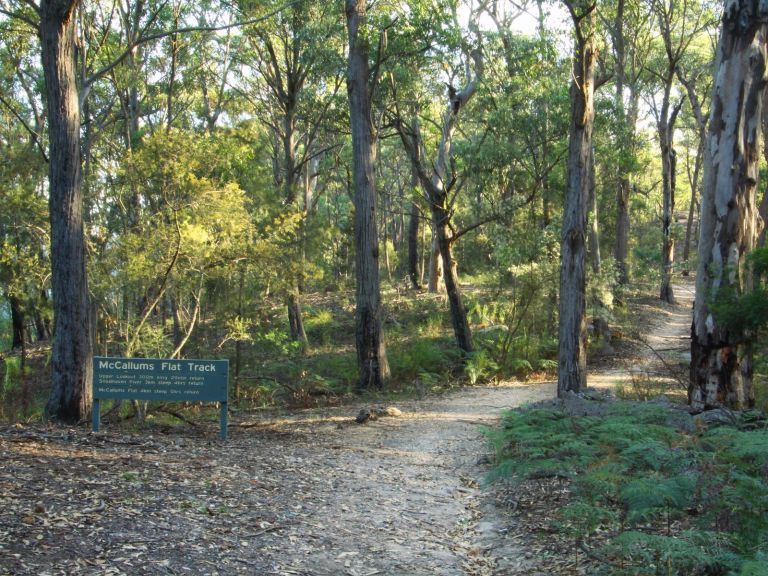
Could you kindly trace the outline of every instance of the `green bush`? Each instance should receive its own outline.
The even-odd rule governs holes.
[[[421,338],[415,341],[404,343],[396,349],[390,349],[389,360],[392,373],[395,380],[407,381],[419,378],[423,381],[426,374],[429,380],[452,371],[458,364],[459,354],[452,342],[448,343],[444,347],[439,340]]]
[[[474,353],[467,358],[465,365],[465,373],[469,380],[471,385],[475,385],[482,379],[488,378],[495,374],[498,370],[498,366],[485,350],[481,350]]]
[[[338,324],[334,319],[332,311],[328,310],[321,310],[316,313],[309,314],[305,316],[304,321],[305,330],[308,338],[314,342],[318,342],[325,346],[333,344],[334,334],[339,328]]]
[[[520,483],[528,479],[552,476],[570,479],[570,502],[559,510],[554,525],[581,543],[596,535],[614,534],[607,544],[596,544],[598,556],[609,560],[612,574],[763,574],[768,550],[768,428],[747,431],[724,427],[707,430],[694,437],[668,426],[666,412],[657,406],[618,402],[605,407],[606,415],[575,417],[556,409],[521,410],[505,413],[502,428],[486,432],[497,452],[498,464],[490,478],[511,477]]]

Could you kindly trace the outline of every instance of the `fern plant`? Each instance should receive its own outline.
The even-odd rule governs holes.
[[[656,406],[617,402],[609,406],[607,415],[575,417],[556,409],[517,410],[504,415],[502,428],[486,432],[497,452],[498,465],[490,478],[510,477],[519,482],[529,478],[560,477],[570,481],[570,502],[559,510],[554,528],[583,543],[598,533],[615,535],[607,544],[600,546],[596,556],[606,559],[606,573],[642,575],[735,574],[763,574],[768,550],[768,429],[746,430],[718,428],[693,436],[681,432],[669,425],[667,411]]]

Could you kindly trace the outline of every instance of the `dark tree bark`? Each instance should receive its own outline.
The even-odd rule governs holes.
[[[563,396],[567,392],[578,392],[586,387],[586,319],[585,295],[586,227],[587,200],[589,195],[594,107],[594,72],[596,59],[591,20],[595,4],[573,4],[566,2],[574,21],[575,39],[570,95],[571,103],[571,121],[569,139],[566,192],[561,243],[559,318],[559,348],[558,397]]]
[[[432,256],[439,259],[450,307],[452,324],[458,348],[467,353],[474,351],[471,331],[460,289],[456,262],[453,256],[453,244],[459,234],[454,234],[451,228],[452,208],[449,197],[452,184],[448,172],[451,143],[458,112],[468,101],[476,91],[477,78],[473,78],[464,89],[453,96],[454,100],[449,101],[444,117],[441,139],[437,159],[430,172],[422,160],[423,143],[418,129],[407,128],[398,117],[396,127],[413,167],[426,194],[431,213],[434,246],[432,252]],[[430,259],[430,266],[434,265]]]
[[[11,309],[12,329],[12,348],[15,349],[22,348],[26,342],[25,315],[20,299],[12,295],[9,299]]]
[[[287,301],[290,335],[292,340],[300,342],[307,343],[308,340],[303,322],[303,318],[301,312],[299,291],[298,290],[291,292],[288,296]]]
[[[371,102],[369,86],[370,73],[366,5],[365,0],[345,0],[349,45],[348,74],[347,78],[352,138],[354,203],[355,207],[354,228],[356,255],[356,345],[360,375],[357,386],[359,390],[382,388],[389,377],[389,367],[386,354],[382,323],[383,308],[381,303],[379,271],[379,252],[376,219],[376,193],[374,173],[375,143],[376,138],[371,116]]]
[[[395,125],[413,168],[425,193],[427,202],[430,208],[433,234],[433,245],[430,262],[429,292],[434,290],[433,273],[441,268],[447,296],[450,304],[451,319],[457,346],[465,353],[473,352],[474,348],[471,330],[460,289],[456,261],[453,255],[453,244],[464,232],[455,232],[452,226],[453,204],[450,197],[456,178],[451,166],[453,137],[460,112],[476,94],[479,82],[483,74],[482,50],[465,48],[465,57],[474,64],[474,75],[470,74],[468,65],[466,83],[459,91],[451,87],[448,91],[443,117],[440,139],[436,156],[429,169],[418,123],[413,127],[406,127],[398,110]],[[439,260],[442,266],[435,266]]]
[[[675,122],[682,105],[682,100],[670,110],[671,105],[669,93],[665,93],[663,105],[657,123],[657,132],[660,144],[662,164],[662,190],[663,200],[662,223],[662,276],[660,290],[660,299],[671,304],[676,303],[672,283],[672,274],[674,262],[674,241],[672,235],[672,229],[675,205],[676,179],[676,154],[673,143]],[[666,90],[671,90],[671,82]]]
[[[629,281],[628,256],[629,258],[630,203],[631,181],[628,173],[620,168],[616,196],[616,212],[615,247],[614,254],[618,275],[618,281],[620,285],[626,285]],[[629,142],[629,138],[634,129],[625,118],[624,101],[624,92],[626,81],[626,44],[624,31],[625,21],[624,17],[625,1],[619,0],[611,32],[613,49],[615,57],[615,104],[621,120],[626,120],[621,124],[622,135],[621,142],[622,152],[626,155]]]
[[[768,25],[763,7],[757,0],[736,0],[727,4],[723,15],[721,36],[717,52],[715,82],[712,99],[702,195],[700,240],[691,347],[691,380],[688,392],[689,403],[700,410],[720,405],[738,409],[753,406],[752,365],[749,349],[749,339],[739,339],[720,324],[708,305],[723,289],[739,294],[748,289],[751,281],[744,261],[754,245],[758,230],[756,195],[761,150],[759,149],[768,51]]]
[[[416,203],[412,201],[409,219],[408,234],[408,276],[411,283],[411,287],[416,290],[421,288],[420,279],[419,262],[420,262],[418,246],[419,227],[420,211]]]
[[[92,340],[90,330],[81,186],[80,125],[78,90],[76,83],[75,63],[76,37],[76,0],[43,0],[40,5],[40,34],[49,123],[49,204],[51,227],[52,288],[54,305],[54,340],[51,361],[52,388],[45,409],[46,418],[56,421],[74,424],[87,416],[91,404]]]
[[[45,316],[41,310],[41,306],[45,306],[48,300],[47,294],[45,290],[40,290],[40,297],[34,310],[34,319],[37,336],[37,341],[46,341],[50,339],[52,335],[51,332],[50,320]]]
[[[453,257],[452,244],[453,239],[448,225],[450,213],[440,215],[436,225],[437,240],[443,264],[445,286],[451,312],[451,320],[458,348],[467,354],[474,351],[471,329],[468,320],[459,285],[456,262]]]

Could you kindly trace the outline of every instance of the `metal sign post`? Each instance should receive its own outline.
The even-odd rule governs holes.
[[[93,394],[92,427],[94,432],[98,432],[100,425],[100,399],[120,399],[162,401],[186,401],[219,402],[221,407],[220,420],[220,434],[223,441],[227,439],[228,409],[228,376],[229,364],[228,360],[208,360],[188,359],[182,360],[131,358],[93,357]]]

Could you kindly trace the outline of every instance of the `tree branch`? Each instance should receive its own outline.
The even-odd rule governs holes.
[[[22,125],[32,138],[33,141],[41,152],[43,158],[46,163],[49,161],[45,150],[40,140],[40,134],[31,128],[23,118],[18,113],[4,97],[0,94],[0,103],[8,109],[11,113]]]
[[[23,15],[6,10],[0,8],[0,14],[7,16],[12,19],[20,21],[32,27],[35,32],[37,32],[39,28],[39,23]],[[39,13],[39,9],[35,6],[35,11]]]
[[[101,78],[125,60],[135,48],[141,45],[176,34],[185,34],[193,32],[213,32],[248,26],[261,23],[271,18],[291,6],[295,5],[300,0],[291,0],[291,1],[272,11],[263,16],[245,21],[216,26],[198,26],[177,28],[141,37],[130,44],[121,55],[86,80],[83,90],[87,94],[94,82]]]

